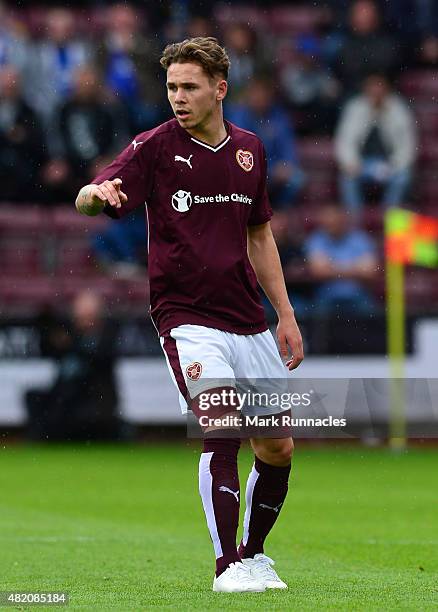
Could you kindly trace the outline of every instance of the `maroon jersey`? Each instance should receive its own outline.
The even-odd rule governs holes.
[[[213,147],[194,138],[173,119],[149,131],[137,135],[131,144],[105,169],[92,182],[100,183],[107,179],[122,178],[122,191],[127,194],[128,202],[118,209],[106,205],[105,212],[113,217],[120,217],[141,205],[147,204],[151,316],[161,336],[177,325],[187,324],[202,325],[240,334],[251,334],[265,331],[267,327],[254,272],[247,254],[247,226],[265,224],[272,216],[266,190],[266,158],[262,143],[256,136],[227,122],[227,135],[224,141]]]

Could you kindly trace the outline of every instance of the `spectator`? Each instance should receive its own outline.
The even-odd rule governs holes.
[[[292,204],[304,182],[304,175],[298,164],[294,133],[290,119],[285,109],[276,101],[273,85],[266,80],[258,78],[250,81],[245,94],[244,105],[229,105],[225,112],[226,118],[240,126],[257,134],[262,140],[265,146],[267,155],[269,179],[268,184],[269,193],[273,206],[277,208],[284,208]]]
[[[157,123],[162,117],[164,102],[163,94],[164,88],[159,86],[162,76],[159,65],[160,45],[156,36],[145,37],[141,30],[144,24],[142,13],[135,9],[130,4],[118,3],[106,9],[105,25],[105,31],[101,45],[97,48],[97,57],[101,71],[104,75],[105,83],[123,105],[128,116],[130,133],[134,134],[148,129]]]
[[[378,75],[370,75],[364,82],[363,93],[350,101],[342,112],[335,139],[335,154],[340,167],[340,188],[343,202],[356,219],[360,214],[363,202],[362,182],[372,182],[384,186],[383,203],[386,207],[398,205],[402,203],[411,179],[412,169],[416,154],[416,138],[415,121],[412,113],[403,100],[393,92],[386,77]]]
[[[215,31],[212,19],[207,17],[196,14],[192,16],[187,24],[187,37],[191,38],[194,37],[200,37],[217,36],[217,32]]]
[[[384,9],[388,22],[400,32],[404,39],[410,42],[417,42],[418,38],[430,34],[438,35],[438,9],[436,0],[386,0],[384,4]]]
[[[319,283],[314,298],[315,311],[319,314],[327,315],[338,314],[363,316],[371,314],[375,311],[376,306],[367,284],[375,278],[378,265],[374,245],[363,231],[356,229],[351,229],[349,224],[350,220],[345,210],[338,206],[328,205],[321,210],[319,222],[320,227],[311,234],[305,244],[305,251],[311,277]]]
[[[438,63],[438,5],[436,0],[386,0],[383,6],[388,23],[396,30],[403,41],[403,64],[409,66],[417,65],[428,67],[436,67]]]
[[[320,59],[321,48],[318,41],[313,35],[303,35],[298,38],[294,56],[292,61],[286,63],[280,74],[281,83],[287,99],[295,111],[299,111],[299,124],[297,121],[297,129],[301,134],[318,133],[331,133],[337,117],[337,105],[341,89],[339,84],[321,64]]]
[[[19,23],[13,16],[11,12],[2,0],[0,0],[0,67],[4,67],[11,64],[21,72],[24,68],[27,60],[28,48],[27,32],[23,24]]]
[[[326,67],[335,66],[338,57],[343,45],[349,5],[351,0],[324,0],[318,14],[316,27],[320,48],[322,62]]]
[[[0,69],[0,174],[2,178],[2,200],[27,201],[38,198],[38,187],[41,168],[46,159],[46,154],[42,139],[42,130],[37,118],[34,113],[23,100],[20,79],[17,69],[11,65]]]
[[[70,9],[57,7],[47,11],[45,38],[36,44],[30,53],[26,75],[26,86],[27,98],[37,112],[44,118],[46,125],[50,126],[55,110],[72,92],[75,72],[77,68],[90,61],[90,50],[86,44],[77,38],[74,15]]]
[[[277,211],[271,220],[271,227],[278,250],[288,291],[290,301],[294,309],[298,316],[303,317],[308,311],[310,300],[308,277],[307,272],[304,267],[304,235],[302,229],[302,224],[296,219],[290,215],[288,211]],[[276,315],[274,310],[268,299],[264,296],[263,302],[268,319],[271,322],[276,320]]]
[[[419,66],[427,68],[433,68],[435,71],[438,66],[438,35],[429,34],[422,40],[418,52],[418,62]]]
[[[74,300],[72,312],[72,321],[64,325],[53,319],[44,331],[44,356],[54,358],[57,362],[57,374],[53,386],[47,390],[33,390],[27,392],[26,399],[29,421],[29,435],[34,439],[50,440],[115,439],[121,437],[123,430],[122,423],[117,415],[118,395],[114,370],[116,339],[116,329],[103,319],[103,305],[101,299],[93,292],[82,292]]]
[[[102,88],[95,70],[87,65],[76,71],[74,76],[73,91],[71,96],[61,107],[59,113],[59,125],[61,141],[60,155],[63,156],[69,167],[68,171],[75,184],[89,181],[94,174],[95,166],[102,158],[107,158],[127,140],[126,128],[124,124],[122,110],[116,105],[107,103],[102,93]]]
[[[116,278],[128,278],[140,274],[144,275],[144,264],[146,263],[147,247],[145,228],[144,209],[138,208],[131,214],[126,216],[115,223],[111,223],[102,234],[96,235],[93,242],[93,247],[98,261],[104,270]]]
[[[376,3],[372,0],[356,0],[352,3],[349,15],[349,29],[340,52],[336,66],[336,72],[345,86],[347,93],[356,93],[360,85],[366,76],[378,72],[383,72],[387,74],[393,74],[399,67],[401,58],[399,44],[395,38],[384,31],[380,12]]]
[[[258,74],[268,74],[272,68],[270,58],[266,49],[266,46],[262,49],[256,32],[247,24],[238,23],[233,24],[229,24],[224,33],[225,46],[231,63],[230,67],[228,80],[230,84],[230,101],[241,102],[241,97],[250,81]]]

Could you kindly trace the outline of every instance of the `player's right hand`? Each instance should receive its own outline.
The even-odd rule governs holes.
[[[106,180],[99,184],[94,184],[90,186],[91,188],[90,196],[93,203],[103,202],[116,208],[121,208],[122,204],[128,201],[127,195],[121,190],[122,181],[119,177],[112,180]]]

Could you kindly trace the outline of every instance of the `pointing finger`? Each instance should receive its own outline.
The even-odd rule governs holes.
[[[102,201],[105,202],[107,201],[107,197],[104,194],[99,187],[96,187],[93,192],[93,197],[96,197]]]
[[[111,189],[109,185],[104,184],[102,185],[101,186],[101,190],[105,195],[107,200],[110,205],[119,208],[121,205],[117,192],[113,186],[111,184]]]

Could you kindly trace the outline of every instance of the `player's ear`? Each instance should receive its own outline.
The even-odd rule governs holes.
[[[217,84],[217,90],[216,97],[217,101],[222,101],[225,97],[227,93],[227,87],[228,89],[227,81],[223,79],[221,79]]]

